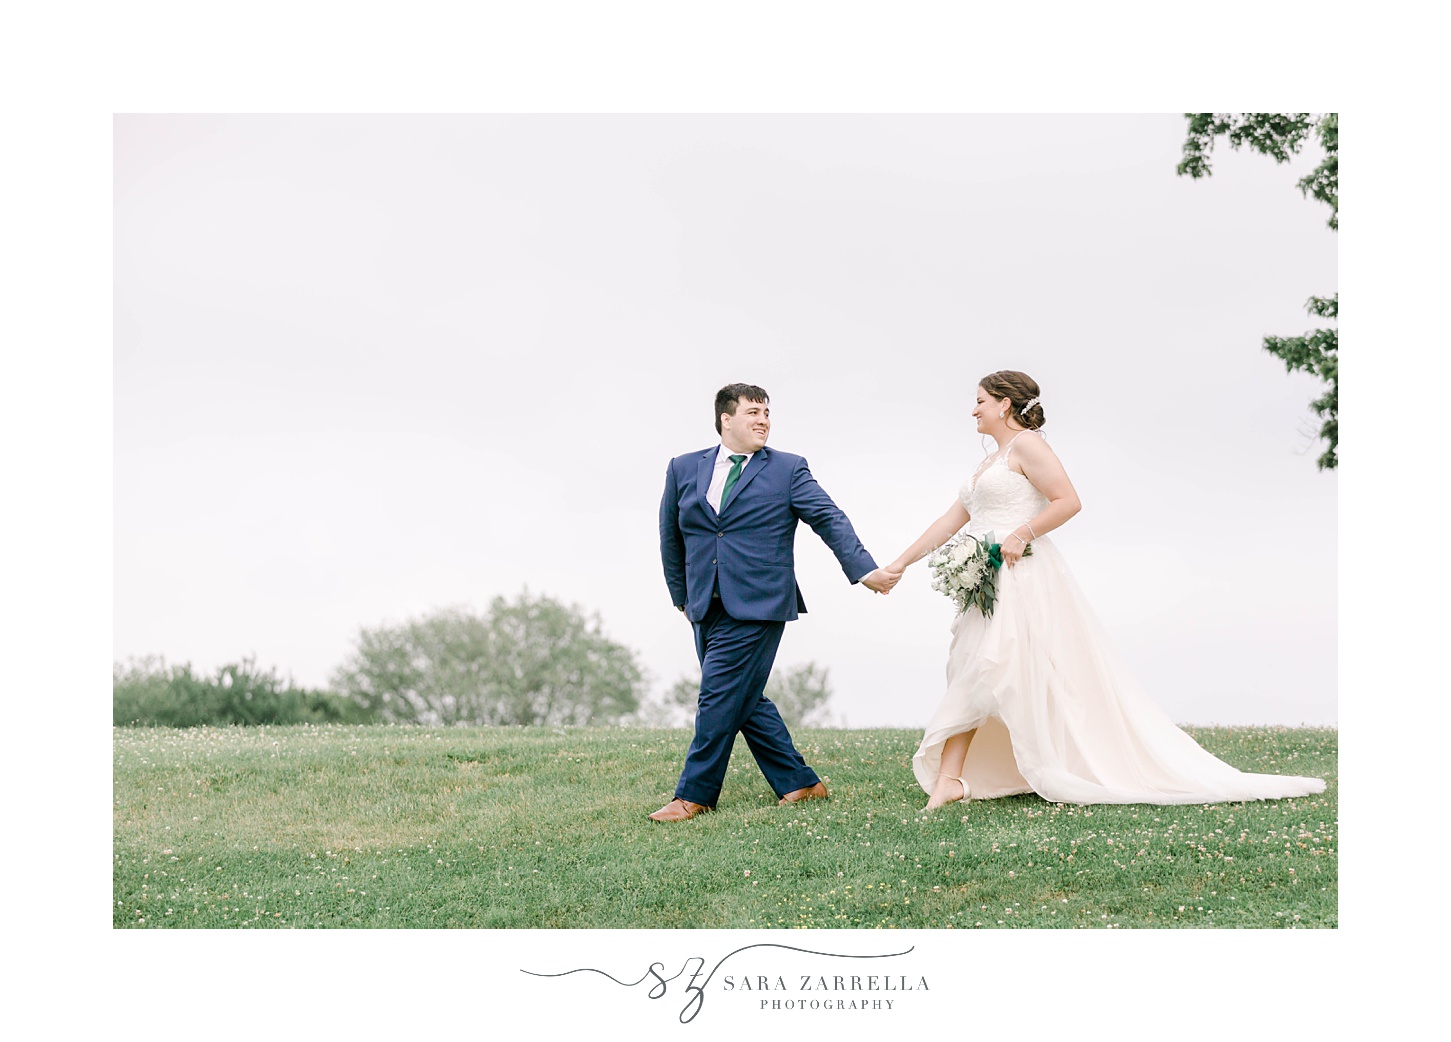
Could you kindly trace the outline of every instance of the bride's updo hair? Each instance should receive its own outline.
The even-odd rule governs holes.
[[[1010,416],[1026,429],[1041,429],[1045,423],[1045,415],[1041,404],[1034,404],[1028,409],[1023,408],[1031,401],[1039,397],[1040,391],[1038,384],[1030,377],[1022,372],[1006,370],[992,373],[979,380],[979,386],[995,398],[1009,400]]]

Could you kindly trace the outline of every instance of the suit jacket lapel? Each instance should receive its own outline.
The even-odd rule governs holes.
[[[697,479],[697,494],[702,507],[709,517],[715,517],[716,513],[709,502],[707,493],[712,480],[715,460],[718,449],[712,448],[704,453],[698,462]]]
[[[736,501],[750,482],[769,462],[768,449],[763,448],[752,456],[732,490],[728,501],[722,503],[722,513],[729,509],[730,505]]]

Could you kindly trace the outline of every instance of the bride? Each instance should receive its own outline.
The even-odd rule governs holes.
[[[1326,783],[1314,778],[1242,773],[1208,753],[1183,731],[1139,688],[1116,657],[1063,559],[1047,536],[1080,511],[1080,501],[1061,463],[1040,433],[1045,420],[1037,383],[1021,372],[999,371],[982,379],[972,413],[979,429],[998,444],[963,485],[953,505],[886,569],[894,584],[908,567],[963,529],[979,538],[990,532],[1002,543],[996,602],[988,618],[974,605],[955,619],[948,656],[946,692],[912,761],[917,780],[930,795],[926,810],[969,798],[985,799],[1032,791],[1052,802],[1182,804],[1282,798],[1322,792]]]

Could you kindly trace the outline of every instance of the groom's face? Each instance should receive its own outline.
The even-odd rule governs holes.
[[[767,403],[742,399],[737,401],[735,415],[721,413],[722,441],[732,449],[753,454],[765,446],[770,431],[770,411]]]

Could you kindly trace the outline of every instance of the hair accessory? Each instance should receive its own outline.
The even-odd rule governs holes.
[[[1019,411],[1020,415],[1025,413],[1034,406],[1040,404],[1040,399],[1035,396],[1022,406]]]

